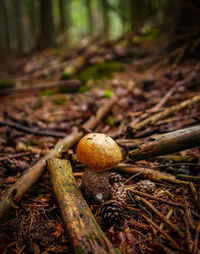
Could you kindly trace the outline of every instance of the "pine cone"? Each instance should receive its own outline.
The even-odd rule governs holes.
[[[124,210],[120,204],[114,200],[109,200],[105,202],[104,202],[102,206],[101,207],[101,213],[103,222],[105,227],[108,228],[114,225],[115,226],[123,219],[124,215]]]
[[[126,204],[127,193],[124,187],[124,184],[121,182],[116,182],[118,183],[114,183],[111,189],[111,194],[112,200],[114,200],[120,204],[121,206],[125,206]]]
[[[109,175],[109,181],[112,186],[114,183],[123,182],[124,182],[124,181],[123,177],[119,174],[114,172],[111,172]]]

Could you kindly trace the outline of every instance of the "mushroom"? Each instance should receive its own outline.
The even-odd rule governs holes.
[[[85,165],[89,167],[85,169],[82,180],[82,185],[84,188],[84,192],[88,194],[98,202],[103,202],[108,198],[110,190],[109,181],[109,174],[108,170],[113,167],[117,165],[122,159],[122,155],[119,147],[115,141],[110,137],[100,133],[91,133],[86,135],[79,141],[76,152],[77,156],[77,159]]]

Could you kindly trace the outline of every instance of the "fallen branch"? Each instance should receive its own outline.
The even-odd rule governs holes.
[[[48,160],[48,169],[50,174],[51,180],[58,204],[59,205],[64,223],[64,227],[71,241],[75,253],[100,253],[104,254],[108,253],[113,254],[121,252],[114,247],[100,228],[95,219],[83,197],[73,176],[71,165],[69,161],[56,159]]]
[[[192,148],[200,145],[200,125],[192,127],[188,128],[187,128],[164,134],[155,136],[151,136],[147,142],[141,145],[136,149],[133,150],[129,152],[129,156],[132,160],[136,161],[146,159],[152,157],[168,154]]]
[[[142,129],[147,126],[152,125],[153,125],[158,121],[163,119],[171,115],[172,115],[177,112],[182,110],[187,107],[197,103],[200,102],[200,95],[196,96],[195,96],[190,99],[184,101],[177,105],[167,108],[162,111],[151,116],[140,122],[135,125],[130,126],[135,130],[137,131]]]
[[[43,85],[27,86],[29,87],[13,88],[5,89],[0,91],[0,96],[4,96],[6,95],[20,93],[20,94],[23,93],[31,92],[35,91],[39,91],[48,89],[52,89],[58,87],[62,87],[64,88],[66,92],[75,92],[79,90],[81,84],[79,80],[69,80],[67,81],[58,81]]]
[[[58,157],[66,150],[74,144],[83,136],[83,132],[78,132],[76,128],[74,131],[56,144],[55,148],[51,150],[33,166],[26,171],[25,174],[20,177],[16,183],[7,190],[1,198],[0,205],[0,220],[8,212],[11,207],[15,207],[16,209],[15,203],[19,201],[30,187],[36,182],[43,172],[46,164],[47,159],[50,159]],[[86,127],[90,129],[95,127],[108,112],[112,107],[117,100],[115,96],[97,111],[96,118],[92,116],[92,121],[89,119],[86,123]]]
[[[187,184],[189,183],[184,181],[178,180],[175,177],[175,176],[162,172],[156,171],[158,170],[153,170],[146,167],[138,167],[137,165],[127,164],[122,164],[122,163],[112,169],[114,170],[123,173],[136,174],[144,177],[153,181],[160,181],[164,180],[180,184]]]
[[[11,128],[16,129],[16,130],[25,132],[30,134],[34,134],[40,136],[49,136],[59,138],[64,138],[65,136],[65,134],[63,133],[54,132],[50,131],[43,131],[27,127],[28,126],[24,126],[20,124],[11,122],[4,121],[0,121],[0,127],[3,126],[7,126]]]
[[[75,129],[71,134],[67,136],[62,140],[58,142],[54,149],[53,149],[48,153],[33,166],[26,171],[18,180],[15,184],[8,189],[2,196],[0,204],[0,219],[5,215],[6,215],[10,208],[11,207],[12,207],[16,208],[15,204],[19,201],[30,187],[36,182],[43,172],[45,167],[46,163],[47,160],[52,158],[59,157],[63,151],[67,149],[77,142],[81,137],[82,133],[77,131],[77,129]]]

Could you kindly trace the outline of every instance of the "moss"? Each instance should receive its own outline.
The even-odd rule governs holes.
[[[68,100],[64,97],[59,97],[57,98],[53,98],[52,101],[55,105],[61,105],[66,104],[64,103]]]
[[[107,98],[112,98],[113,94],[114,93],[110,90],[106,90],[104,93],[104,97]]]
[[[133,43],[137,44],[141,44],[145,42],[149,42],[158,40],[162,40],[164,37],[160,28],[152,28],[148,26],[144,26],[141,30],[141,35],[134,36],[133,39]]]
[[[116,121],[116,119],[115,118],[111,116],[111,117],[108,118],[108,121],[109,125],[114,126]]]
[[[40,95],[43,96],[51,96],[57,94],[57,91],[55,90],[44,90],[40,92]]]
[[[2,89],[13,88],[14,86],[14,82],[10,81],[12,80],[6,80],[8,79],[2,78],[0,76],[0,89]]]
[[[90,87],[86,85],[82,85],[79,90],[80,93],[84,93],[90,90],[91,87]]]
[[[79,80],[84,84],[86,84],[88,80],[92,80],[91,79],[95,80],[99,80],[108,78],[112,78],[114,72],[118,72],[123,70],[121,63],[117,62],[110,62],[108,63],[104,62],[100,62],[102,63],[98,63],[90,67],[89,67],[81,72],[80,73],[78,76]]]

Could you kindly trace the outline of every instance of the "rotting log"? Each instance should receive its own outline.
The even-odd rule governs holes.
[[[174,114],[175,113],[184,109],[185,108],[193,105],[200,102],[200,95],[199,95],[192,97],[193,98],[181,102],[180,104],[172,106],[173,107],[166,108],[162,111],[151,116],[143,120],[135,125],[131,126],[135,131],[138,131],[148,126],[153,125],[158,121],[163,119],[169,116]]]
[[[78,131],[76,128],[72,133],[68,135],[57,143],[54,149],[53,149],[42,158],[34,165],[30,168],[18,179],[16,183],[9,188],[2,196],[0,202],[0,220],[8,212],[11,207],[17,208],[15,204],[21,199],[26,192],[39,178],[42,174],[44,170],[46,163],[47,159],[58,157],[65,151],[78,141],[85,133],[82,131]],[[85,127],[89,129],[93,129],[109,111],[112,107],[117,101],[117,97],[113,96],[111,100],[110,100],[97,111],[96,116],[97,117],[93,116],[85,123]]]
[[[139,146],[138,148],[133,150],[129,152],[129,156],[132,160],[137,161],[145,159],[152,157],[169,154],[180,151],[192,148],[200,145],[200,125],[192,127],[183,129],[175,131],[160,135],[155,135],[151,136],[147,142]]]
[[[109,254],[122,253],[112,245],[104,233],[100,228],[95,219],[81,193],[76,182],[72,172],[72,168],[70,162],[66,160],[54,159],[50,159],[47,163],[55,195],[62,215],[64,227],[70,239],[75,253],[111,253]]]

